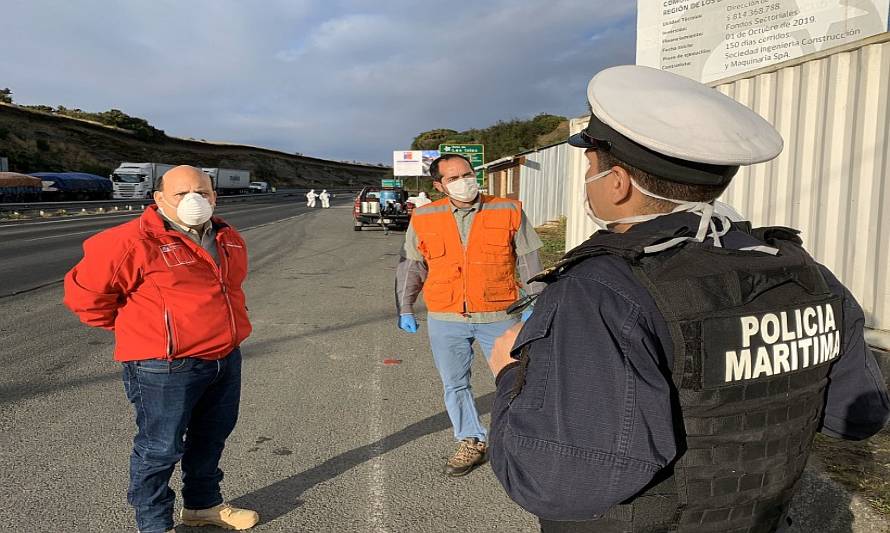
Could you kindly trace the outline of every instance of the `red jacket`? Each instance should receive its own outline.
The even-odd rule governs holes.
[[[167,229],[155,206],[151,206],[137,219],[102,232],[84,241],[84,257],[66,276],[64,282],[64,304],[86,324],[114,331],[116,340],[114,357],[118,362],[158,358],[198,357],[204,359],[223,358],[252,332],[241,284],[246,277],[248,260],[245,242],[236,230],[218,218],[213,217],[220,262],[219,267],[204,249],[177,231]]]

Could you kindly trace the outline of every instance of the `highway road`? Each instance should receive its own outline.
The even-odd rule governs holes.
[[[82,242],[90,236],[102,230],[135,218],[141,211],[100,215],[78,216],[48,220],[16,221],[0,222],[0,297],[30,290],[61,280],[66,272],[82,255]],[[247,203],[228,204],[217,206],[216,212],[238,228],[249,229],[310,211],[299,196],[279,196],[253,199]],[[349,197],[345,195],[336,201],[342,203]]]
[[[454,445],[422,318],[420,334],[410,335],[396,329],[391,287],[403,235],[371,229],[354,233],[349,204],[341,200],[333,209],[308,211],[302,203],[293,201],[221,208],[220,213],[243,230],[252,260],[245,288],[255,333],[244,343],[243,387],[240,420],[223,456],[224,495],[236,504],[257,509],[261,516],[258,532],[534,532],[537,520],[510,502],[487,465],[458,480],[447,478],[439,472]],[[0,532],[133,532],[133,518],[126,500],[128,458],[134,429],[133,411],[124,394],[120,365],[112,361],[113,335],[84,326],[61,305],[62,287],[57,283],[0,299]],[[61,223],[0,225],[0,281],[6,294],[57,280],[79,258],[82,239],[127,217]],[[847,493],[809,471],[794,509],[800,525],[791,531],[861,532],[860,518],[870,511],[860,503],[855,520]],[[474,389],[487,424],[494,382],[480,357],[474,367]],[[217,529],[179,527],[178,533],[216,533]],[[386,365],[384,359],[399,359],[402,364]],[[172,487],[180,489],[176,472]]]
[[[236,503],[258,509],[264,521],[255,531],[293,532],[438,531],[534,531],[535,519],[510,502],[487,467],[456,481],[439,473],[454,446],[425,332],[412,336],[396,330],[392,298],[392,279],[403,234],[370,229],[353,232],[350,205],[344,201],[328,210],[307,211],[306,206],[284,203],[220,209],[222,215],[244,231],[252,260],[246,288],[255,333],[245,343],[241,418],[224,454],[224,494]],[[134,427],[132,408],[125,399],[119,367],[112,359],[113,335],[84,326],[61,305],[61,284],[0,299],[0,442],[0,531],[47,532],[117,532],[133,530],[131,512],[126,502],[127,468]],[[80,257],[79,242],[115,220],[96,222],[3,227],[2,268],[6,293],[59,277]],[[474,377],[482,410],[488,412],[494,383],[480,360]],[[9,250],[16,250],[17,267],[8,266]],[[386,358],[401,359],[401,365],[383,365]],[[177,531],[218,531],[179,526]]]

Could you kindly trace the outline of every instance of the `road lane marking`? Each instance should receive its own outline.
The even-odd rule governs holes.
[[[53,280],[31,287],[23,289],[15,290],[9,293],[0,294],[0,299],[2,299],[34,291],[53,285],[62,283],[63,279],[56,279],[58,280]],[[289,217],[239,230],[237,231],[242,232],[260,228],[281,222],[296,219],[311,213],[312,212],[306,212]]]
[[[60,220],[56,220],[36,222],[27,222],[16,224],[8,224],[0,225],[0,228],[13,227],[24,227],[38,225],[53,224],[78,221],[83,222],[90,222],[106,220],[107,219],[141,215],[141,210],[128,213],[113,215],[95,215],[91,216],[87,215],[79,215]],[[102,217],[100,218],[92,218],[94,217]]]
[[[14,224],[1,224],[0,228],[13,228],[33,226],[38,225],[55,224],[71,222],[99,222],[110,219],[124,217],[139,216],[143,213],[141,209],[121,214],[109,215],[76,215],[69,218],[55,220],[35,222],[26,222]],[[256,211],[274,208],[280,208],[281,206],[294,205],[287,202],[282,203],[257,209],[241,209],[225,213],[228,214],[237,214],[250,211]],[[230,207],[237,207],[233,205],[220,205],[216,207],[220,210]],[[297,204],[296,207],[304,207]]]
[[[49,236],[27,239],[22,239],[22,242],[27,242],[43,240],[48,239],[65,237],[84,234],[89,233],[97,233],[103,230],[99,229],[92,229],[84,231],[65,234]]]
[[[95,228],[95,229],[58,235],[40,237],[28,239],[21,239],[21,242],[26,242],[71,236],[80,235],[88,233],[97,233],[104,230],[101,228]],[[237,230],[242,232],[266,226],[272,224],[289,220],[305,215],[310,213],[301,213],[301,214],[281,219],[258,225]],[[254,210],[243,210],[232,213],[226,213],[226,215],[237,214],[250,211],[256,211],[268,209],[279,206],[273,206]],[[11,227],[9,226],[0,226],[1,227]],[[18,225],[10,225],[14,227]]]
[[[248,231],[260,228],[274,224],[291,220],[292,220],[306,215],[310,213],[302,213],[297,215],[277,220],[266,223],[261,224],[240,229],[237,230],[242,233]]]
[[[371,383],[371,390],[372,396],[370,404],[369,421],[369,437],[372,443],[376,443],[372,446],[372,458],[370,462],[369,481],[368,523],[372,532],[379,533],[387,533],[386,487],[385,483],[386,477],[385,461],[383,455],[385,451],[382,442],[384,437],[382,427],[382,415],[383,408],[382,401],[381,372],[382,366],[375,363]]]

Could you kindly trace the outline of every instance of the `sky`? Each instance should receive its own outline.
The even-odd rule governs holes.
[[[437,128],[463,129],[488,127],[499,120],[526,119],[543,112],[573,117],[585,113],[587,80],[604,67],[635,62],[636,0],[459,0],[445,1],[295,0],[105,0],[4,0],[2,9],[3,51],[0,55],[0,87],[10,87],[15,103],[52,105],[98,111],[114,108],[145,119],[169,135],[247,144],[330,159],[392,164],[392,150],[407,149],[417,133]]]

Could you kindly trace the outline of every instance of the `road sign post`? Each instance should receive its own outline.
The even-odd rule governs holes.
[[[473,167],[476,171],[477,181],[482,188],[484,185],[484,170],[480,168],[484,163],[484,145],[480,144],[439,144],[439,151],[442,155],[450,153],[463,155],[469,159]]]

